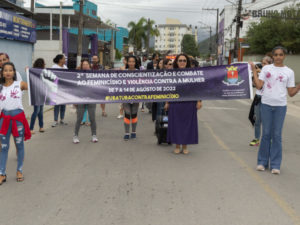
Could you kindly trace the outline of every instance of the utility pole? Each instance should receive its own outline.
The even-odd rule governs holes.
[[[216,47],[215,51],[217,62],[218,64],[218,53],[219,37],[219,9],[217,8],[204,8],[201,10],[212,11],[216,11],[217,15],[216,22]]]
[[[62,40],[62,29],[63,31],[62,24],[62,4],[64,3],[60,2],[60,8],[59,23],[59,50],[61,55],[63,53]]]
[[[111,29],[111,38],[110,53],[110,62],[111,66],[113,66],[114,58],[114,29]]]
[[[241,22],[241,18],[242,4],[242,0],[239,0],[237,11],[236,20],[236,34],[234,48],[234,59],[237,60],[238,60],[238,56],[239,40],[240,32]]]
[[[209,29],[210,37],[210,42],[209,47],[210,57],[212,54],[212,27],[207,25],[204,23],[200,21],[197,22],[205,26],[199,28],[205,29]]]
[[[34,10],[35,0],[31,0],[31,8],[30,9],[33,14],[34,12]]]
[[[147,29],[148,27],[147,36],[147,54],[149,54],[150,46],[150,18],[148,18],[148,20],[147,25],[148,23]]]
[[[84,3],[83,1],[85,0],[79,0],[80,7],[79,16],[78,34],[77,53],[77,66],[79,66],[81,62],[82,50],[82,44],[83,28],[83,7]]]

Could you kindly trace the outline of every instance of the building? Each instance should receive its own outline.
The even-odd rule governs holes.
[[[262,0],[258,0],[253,3],[243,4],[242,19],[242,26],[240,30],[240,35],[238,55],[238,59],[233,59],[234,44],[236,29],[236,24],[234,21],[236,14],[237,10],[235,5],[228,5],[224,8],[220,14],[219,33],[218,54],[219,64],[229,64],[235,60],[239,61],[243,61],[243,56],[245,49],[250,47],[244,40],[247,34],[249,28],[253,22],[259,22],[261,18],[269,16],[275,13],[284,16],[283,11],[285,8],[294,4],[300,3],[300,0],[291,1],[291,0],[284,1],[280,0],[266,1]]]
[[[40,57],[44,57],[47,64],[52,64],[52,59],[58,53],[62,52],[69,58],[76,58],[77,54],[77,38],[78,34],[79,12],[80,7],[78,1],[73,0],[73,5],[62,7],[62,40],[60,40],[59,30],[60,32],[59,22],[60,6],[48,6],[37,4],[35,10],[37,21],[37,42],[35,52],[35,58]],[[123,46],[128,37],[128,33],[127,29],[123,28],[118,29],[103,22],[100,19],[97,15],[98,11],[98,5],[89,1],[85,1],[83,12],[84,13],[83,42],[82,48],[84,57],[89,57],[92,55],[99,55],[100,63],[104,65],[109,65],[111,56],[111,38],[113,33],[113,42],[115,43],[118,50],[123,51]]]
[[[14,63],[16,67],[17,71],[19,71],[23,79],[26,80],[25,67],[32,66],[32,57],[35,41],[36,43],[36,21],[31,19],[33,15],[30,11],[18,6],[15,4],[5,0],[0,0],[0,48],[1,52],[7,53],[10,57],[10,61]]]
[[[183,24],[179,21],[180,20],[167,18],[166,20],[166,24],[162,24],[157,26],[158,29],[160,33],[159,37],[155,37],[155,50],[158,51],[163,52],[167,52],[171,54],[177,54],[181,53],[181,43],[184,35],[187,34],[194,35],[196,43],[197,43],[198,39],[197,28],[196,26],[194,33],[191,25],[189,26]]]

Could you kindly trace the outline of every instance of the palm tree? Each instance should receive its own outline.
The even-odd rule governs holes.
[[[144,40],[146,39],[146,32],[145,25],[147,22],[147,20],[143,17],[136,23],[133,21],[132,21],[128,23],[128,27],[130,28],[129,35],[129,41],[135,46],[137,50],[141,50],[143,41]]]
[[[150,48],[150,36],[154,36],[156,37],[160,35],[160,34],[159,30],[155,26],[155,21],[150,19],[148,19],[146,23],[145,29],[147,30],[147,35],[145,39],[145,42],[147,47],[147,51],[149,54]]]

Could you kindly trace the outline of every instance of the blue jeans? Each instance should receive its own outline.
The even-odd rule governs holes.
[[[270,162],[270,169],[280,169],[282,158],[282,130],[286,113],[287,107],[285,106],[272,106],[264,104],[261,104],[261,112],[262,128],[263,132],[259,150],[258,155],[258,165],[262,165],[268,168]]]
[[[259,141],[261,134],[261,113],[260,109],[261,107],[261,103],[258,103],[258,104],[254,106],[255,120],[254,128],[255,132],[255,139],[258,139]]]
[[[60,119],[63,120],[64,120],[65,113],[66,107],[66,105],[55,105],[54,108],[54,121],[58,121],[58,116],[60,111]]]
[[[11,120],[10,125],[8,131],[6,135],[0,135],[1,141],[0,163],[0,175],[6,175],[6,167],[8,156],[8,152],[10,144],[10,139],[12,126],[12,122]],[[22,123],[17,121],[17,126],[19,134],[19,137],[14,138],[16,144],[17,150],[17,162],[18,160],[17,167],[17,171],[18,171],[22,172],[24,157],[24,127]],[[6,115],[14,116],[24,111],[20,109],[16,109],[18,110],[4,111],[6,110],[1,111]],[[4,119],[0,119],[0,127],[2,126],[3,120]]]
[[[35,123],[36,119],[36,117],[38,117],[39,123],[39,127],[42,128],[43,128],[43,107],[45,106],[41,105],[39,106],[34,106],[34,110],[32,115],[31,117],[30,126],[30,130],[33,130],[34,128]]]

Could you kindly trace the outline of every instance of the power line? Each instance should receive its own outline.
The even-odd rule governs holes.
[[[174,8],[166,7],[160,7],[146,6],[131,5],[133,4],[127,5],[121,4],[109,3],[105,3],[97,1],[99,4],[109,6],[114,7],[118,6],[119,7],[131,9],[136,9],[150,11],[151,11],[170,12],[168,13],[172,12],[187,13],[200,13],[203,11],[199,10],[183,9],[179,10]]]

